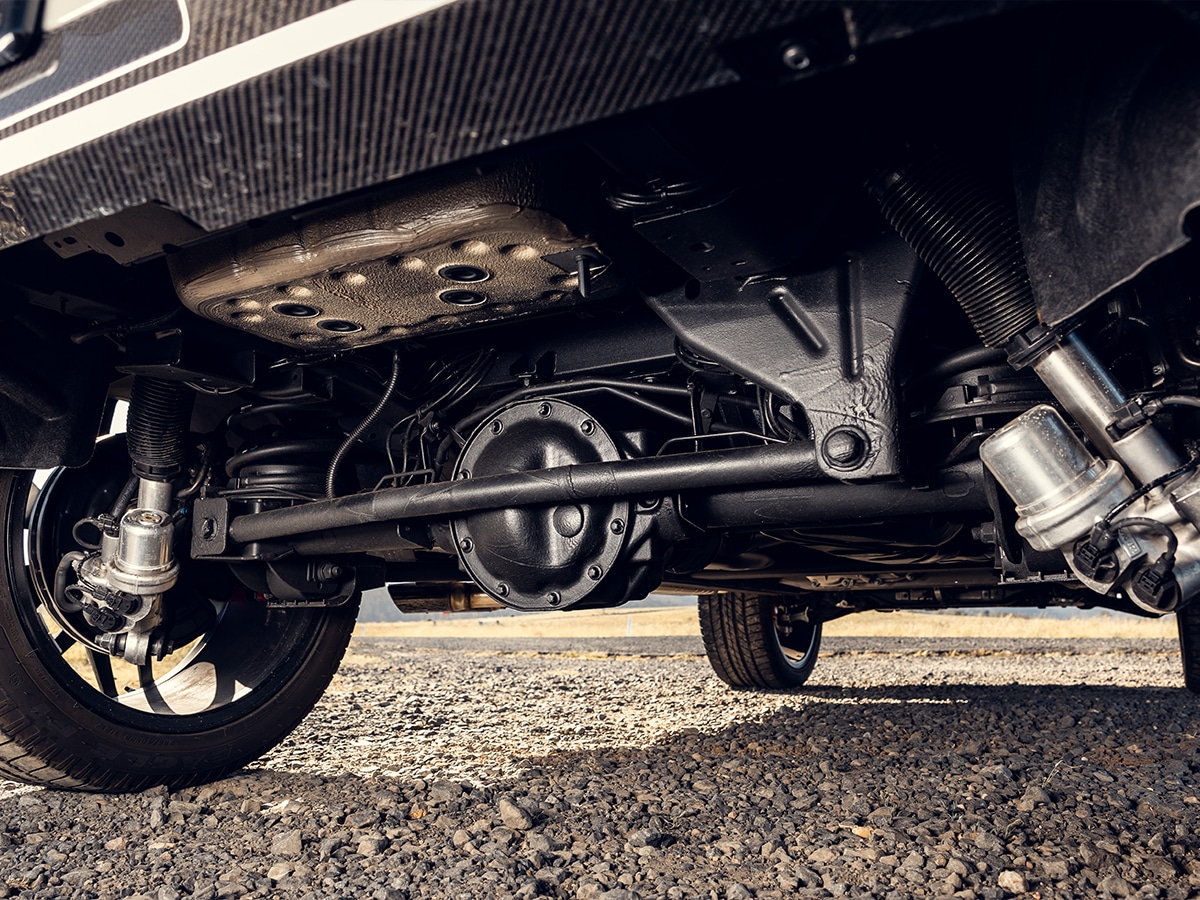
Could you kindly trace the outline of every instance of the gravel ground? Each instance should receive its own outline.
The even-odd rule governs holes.
[[[548,639],[488,641],[357,639],[334,686],[308,721],[274,753],[236,777],[193,790],[106,797],[57,793],[6,785],[0,795],[0,896],[148,897],[172,900],[246,896],[502,898],[507,897],[647,898],[918,897],[1097,896],[1200,897],[1200,699],[1183,690],[1176,645],[1168,641],[991,641],[830,639],[804,694],[733,693],[711,675],[696,638],[571,641]]]

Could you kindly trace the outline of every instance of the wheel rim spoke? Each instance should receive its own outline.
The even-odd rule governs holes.
[[[90,666],[99,688],[105,695],[111,698],[116,698],[118,693],[112,667],[110,656],[88,648],[87,654]]]
[[[809,623],[788,621],[786,627],[781,620],[788,616],[787,607],[776,607],[773,614],[775,637],[785,662],[794,668],[801,668],[805,666],[814,647],[816,635],[816,627]]]
[[[68,650],[77,642],[75,638],[64,629],[59,631],[52,639],[60,651],[64,653]]]
[[[173,710],[163,697],[154,679],[152,663],[148,662],[137,667],[139,687],[151,711],[162,714],[173,714]]]

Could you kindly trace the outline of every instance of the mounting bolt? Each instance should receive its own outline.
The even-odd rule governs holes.
[[[470,478],[471,474],[469,470],[463,469],[456,475],[457,479],[462,480],[466,480]]]
[[[603,568],[597,565],[592,565],[587,570],[587,576],[590,580],[599,581],[603,575]]]
[[[812,66],[812,61],[808,47],[801,42],[795,41],[788,44],[783,48],[780,59],[783,65],[787,68],[794,71],[804,71]]]
[[[561,596],[559,592],[550,592],[548,599],[549,606],[556,607],[561,604],[562,600]]]
[[[539,416],[544,418],[550,416],[552,411],[552,407],[550,403],[544,402],[539,405],[537,412]]]
[[[200,525],[200,535],[202,540],[211,541],[215,539],[216,535],[216,520],[210,517],[204,517]]]
[[[496,587],[496,593],[499,597],[504,598],[508,596],[510,592],[509,586],[505,583],[499,583]]]
[[[586,436],[592,435],[595,431],[595,423],[591,420],[585,420],[581,423],[580,428],[581,432]]]
[[[464,553],[469,553],[473,551],[474,546],[473,541],[469,538],[464,538],[459,541],[458,548]]]
[[[625,523],[620,519],[615,519],[610,524],[609,528],[612,533],[618,535],[623,533],[625,529]]]
[[[824,439],[821,446],[821,453],[826,464],[834,468],[848,470],[860,467],[868,458],[869,442],[864,434],[852,427],[843,426],[831,430]]]
[[[972,530],[972,537],[982,543],[995,545],[998,541],[998,535],[994,522],[984,522],[979,527]]]
[[[503,423],[499,420],[494,420],[490,426],[490,430],[493,435],[499,435],[503,429]]]
[[[341,577],[342,573],[342,569],[340,565],[330,562],[324,562],[317,565],[314,573],[316,581],[321,582],[330,581]]]

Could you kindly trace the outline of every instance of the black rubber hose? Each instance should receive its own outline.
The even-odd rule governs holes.
[[[121,493],[113,504],[110,515],[118,521],[123,517],[132,501],[138,492],[139,486],[139,479],[135,476],[131,476],[127,481]]]
[[[326,474],[325,487],[326,497],[331,499],[336,496],[336,477],[341,464],[356,443],[383,414],[396,391],[399,381],[401,369],[401,359],[398,351],[393,351],[392,367],[390,377],[376,405],[337,449],[330,463]]]
[[[898,168],[887,170],[869,180],[868,189],[878,201],[886,218],[933,272],[945,283],[967,314],[980,339],[987,347],[1002,347],[1018,334],[1039,321],[1025,261],[1016,215],[1015,202],[1008,187],[989,183],[937,152]]]
[[[56,569],[53,591],[53,595],[56,606],[65,613],[74,613],[83,610],[83,603],[73,600],[66,592],[71,577],[74,573],[74,565],[87,557],[82,551],[69,551],[61,559]]]
[[[1145,405],[1149,406],[1151,402],[1157,406],[1156,411],[1169,406],[1181,406],[1193,408],[1200,408],[1200,397],[1196,397],[1187,395],[1170,395],[1151,401]]]
[[[179,474],[184,464],[186,448],[185,440],[190,414],[191,394],[183,383],[142,376],[136,376],[133,383],[127,420],[127,445],[134,473],[140,477],[158,481],[169,481]]]

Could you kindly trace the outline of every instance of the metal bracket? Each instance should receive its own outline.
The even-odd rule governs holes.
[[[754,383],[803,408],[819,452],[818,462],[826,475],[843,480],[895,475],[900,471],[895,365],[901,327],[910,298],[909,289],[919,264],[911,249],[893,234],[860,252],[844,254],[838,265],[819,272],[795,276],[763,276],[706,283],[694,280],[672,293],[646,299],[686,345]]]
[[[223,498],[201,498],[194,501],[192,514],[193,526],[192,531],[191,554],[193,558],[205,558],[225,555],[228,541],[229,501]]]

